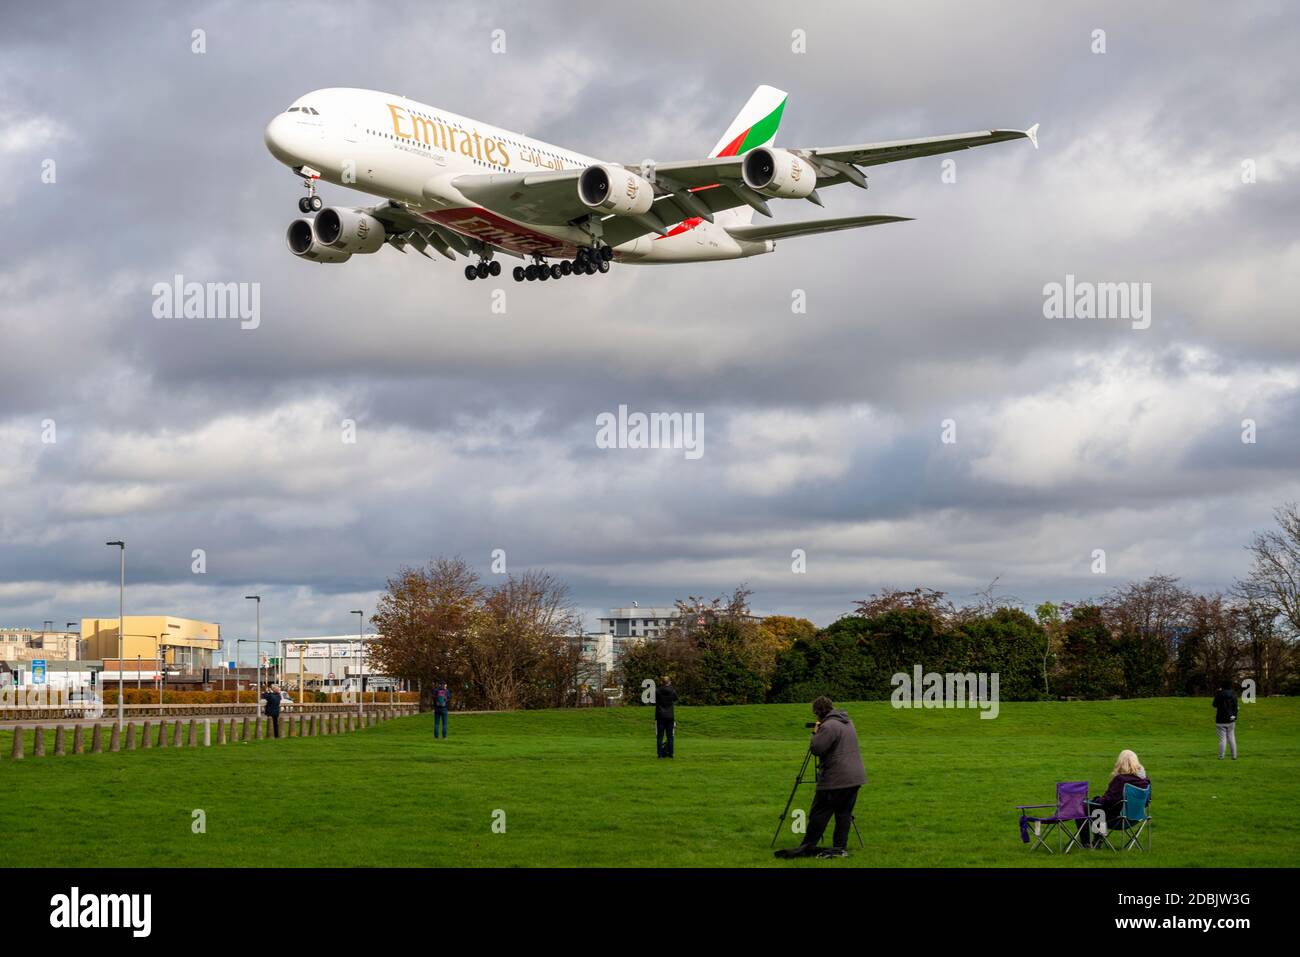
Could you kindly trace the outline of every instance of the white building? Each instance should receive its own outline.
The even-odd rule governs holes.
[[[304,685],[307,689],[328,692],[360,691],[362,675],[366,677],[366,688],[371,691],[388,689],[392,680],[375,672],[368,661],[365,650],[367,644],[380,636],[376,632],[360,635],[340,635],[293,638],[280,641],[281,653],[278,670],[281,687],[296,689]]]

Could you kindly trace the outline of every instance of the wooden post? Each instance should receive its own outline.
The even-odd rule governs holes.
[[[33,757],[45,757],[44,732],[43,725],[39,723],[34,728]]]
[[[256,740],[261,740],[263,737],[263,724],[262,719],[259,717],[254,719],[254,736]]]
[[[196,720],[192,718],[189,723],[188,729],[187,742],[187,747],[195,747],[198,745],[197,738],[197,724]]]
[[[13,733],[13,739],[11,751],[11,758],[14,760],[21,760],[25,757],[23,751],[24,745],[23,736],[24,732],[22,726],[15,726]]]
[[[248,718],[244,716],[242,723],[241,734],[240,739],[241,743],[247,743],[249,740],[250,731]]]
[[[183,729],[181,720],[177,719],[174,723],[173,728],[173,733],[172,746],[177,747],[184,747],[183,736]]]
[[[55,733],[55,745],[54,756],[61,757],[65,756],[65,746],[64,729],[62,725],[57,725]]]
[[[204,729],[204,747],[210,747],[212,743],[212,737],[211,718],[205,718]]]
[[[136,749],[136,730],[134,722],[129,722],[127,726],[125,746],[125,750],[132,751]]]
[[[165,720],[159,722],[159,726],[156,744],[158,748],[168,748],[167,724]]]
[[[74,725],[73,736],[73,755],[83,754],[85,750],[84,741],[84,730],[81,724]]]
[[[224,745],[226,742],[226,735],[225,731],[226,725],[225,719],[218,718],[217,727],[217,745]]]
[[[141,738],[141,749],[151,749],[153,746],[153,741],[151,724],[149,720],[145,720],[142,725]]]
[[[119,726],[115,723],[111,726],[109,752],[116,753],[121,751],[121,739]]]

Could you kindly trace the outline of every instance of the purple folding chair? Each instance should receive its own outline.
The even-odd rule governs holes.
[[[1020,817],[1020,830],[1022,841],[1031,844],[1031,851],[1040,847],[1051,853],[1052,849],[1045,839],[1054,831],[1057,835],[1059,852],[1068,853],[1072,846],[1082,849],[1078,834],[1079,826],[1087,821],[1088,782],[1084,781],[1060,782],[1056,785],[1056,803],[1052,805],[1038,805],[1016,806],[1022,813]],[[1051,816],[1040,817],[1026,815],[1027,810],[1039,810],[1050,807],[1054,812]],[[1072,833],[1066,826],[1072,822],[1076,825]]]

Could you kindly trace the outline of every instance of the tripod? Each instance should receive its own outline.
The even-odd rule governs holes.
[[[810,761],[814,757],[810,744],[796,778],[785,807],[782,812],[772,840],[769,846],[774,847],[776,841],[780,834],[798,789],[803,782]],[[856,824],[856,814],[851,816],[852,828],[859,841],[860,847],[865,848],[865,843]],[[814,782],[818,779],[818,767],[814,764]]]

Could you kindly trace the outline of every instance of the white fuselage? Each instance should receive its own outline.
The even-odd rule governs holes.
[[[456,177],[468,174],[511,174],[585,168],[602,160],[402,97],[371,90],[339,88],[318,90],[301,97],[266,126],[265,141],[275,158],[293,168],[307,167],[319,173],[320,179],[400,202],[431,221],[462,234],[525,255],[571,258],[579,247],[591,245],[591,234],[579,227],[526,224],[483,208],[465,197],[451,183]],[[624,262],[661,263],[734,259],[770,251],[773,243],[735,240],[720,224],[728,214],[720,212],[715,223],[693,218],[670,224],[667,237],[650,233],[614,247],[616,257]]]

